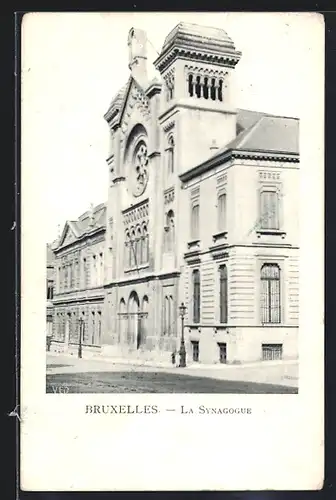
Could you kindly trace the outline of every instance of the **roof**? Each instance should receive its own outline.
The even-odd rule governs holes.
[[[234,53],[236,50],[233,41],[223,29],[198,25],[196,24],[181,22],[169,33],[165,39],[162,49],[162,53],[168,50],[173,46],[180,45],[186,46],[185,45],[191,46],[195,48],[198,47],[202,49],[208,46],[213,50],[217,50]]]
[[[122,107],[124,101],[128,86],[129,82],[129,79],[119,90],[113,98],[110,104],[108,109],[110,109],[113,107],[115,107],[119,109]]]
[[[299,154],[299,122],[298,118],[273,115],[265,113],[239,109],[237,117],[238,133],[237,137],[223,148],[215,153],[217,155],[224,151],[231,149],[249,151],[262,151],[292,154]]]
[[[102,203],[85,212],[76,220],[67,221],[65,225],[61,236],[58,241],[58,244],[56,250],[63,244],[67,229],[69,226],[72,231],[76,239],[75,241],[100,229],[106,229],[106,203]]]
[[[237,109],[237,136],[231,141],[218,150],[205,161],[183,173],[180,177],[183,182],[190,179],[202,171],[210,169],[213,164],[217,164],[224,161],[233,151],[258,155],[262,154],[273,155],[277,158],[289,158],[288,161],[298,161],[299,151],[299,118],[273,115],[267,113],[241,109]]]

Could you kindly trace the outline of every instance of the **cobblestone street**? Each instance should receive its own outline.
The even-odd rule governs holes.
[[[47,366],[46,389],[47,393],[56,392],[63,387],[68,393],[243,393],[297,393],[298,378],[297,373],[297,364],[292,362],[284,363],[256,363],[244,366],[216,365],[191,365],[186,368],[180,368],[162,365],[113,362],[111,360],[79,359],[71,356],[57,355],[47,355]]]

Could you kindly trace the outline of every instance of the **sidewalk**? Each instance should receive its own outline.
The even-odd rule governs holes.
[[[184,368],[176,367],[168,363],[149,361],[144,362],[139,360],[116,359],[100,358],[86,358],[78,359],[77,357],[69,355],[52,353],[47,353],[47,374],[90,372],[122,371],[153,372],[179,373],[187,376],[208,377],[220,380],[232,380],[276,384],[294,387],[298,386],[298,360],[257,362],[238,365],[230,365],[222,364],[210,365],[198,363],[193,363]]]

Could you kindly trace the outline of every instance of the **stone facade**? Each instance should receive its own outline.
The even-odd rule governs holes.
[[[46,298],[47,302],[46,307],[46,337],[51,339],[53,332],[53,301],[55,278],[54,268],[54,264],[55,256],[53,250],[53,245],[46,245],[46,259],[47,263],[46,270]]]
[[[102,331],[102,320],[104,296],[104,266],[105,244],[105,222],[106,206],[102,204],[85,213],[76,221],[68,221],[65,225],[63,232],[55,249],[55,266],[56,284],[54,296],[53,336],[52,349],[59,352],[66,351],[74,352],[78,350],[80,330],[82,335],[81,342],[87,351],[94,353],[100,350]]]
[[[132,28],[128,37],[130,77],[126,85],[117,93],[105,115],[111,139],[107,163],[109,171],[108,198],[99,223],[76,233],[78,221],[66,224],[56,255],[57,283],[54,304],[54,344],[63,349],[78,345],[78,319],[83,314],[86,326],[85,349],[95,350],[104,356],[170,359],[172,352],[179,350],[181,336],[180,303],[186,304],[185,331],[188,362],[235,363],[265,359],[294,358],[298,357],[298,280],[299,230],[296,215],[299,175],[298,120],[237,109],[231,99],[231,76],[241,56],[225,31],[181,23],[167,36],[160,55],[154,63],[160,78],[149,81],[147,73],[146,33]],[[84,278],[84,258],[88,263],[102,254],[105,271],[93,280]],[[93,332],[99,316],[99,334]],[[74,279],[68,274],[74,264]],[[69,279],[73,285],[64,286]]]

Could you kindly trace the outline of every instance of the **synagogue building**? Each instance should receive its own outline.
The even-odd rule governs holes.
[[[225,30],[180,22],[166,37],[160,54],[153,63],[158,77],[149,78],[146,32],[132,28],[128,36],[129,58],[129,79],[111,101],[104,117],[109,128],[110,146],[107,157],[109,175],[106,203],[92,208],[76,220],[66,222],[63,232],[53,250],[55,257],[55,283],[53,297],[53,331],[52,350],[75,352],[80,341],[86,354],[109,357],[170,360],[172,353],[179,350],[181,339],[180,304],[185,304],[184,331],[188,363],[237,363],[260,360],[298,358],[299,283],[299,232],[297,215],[299,183],[299,119],[240,109],[232,98],[232,76],[242,56]]]

